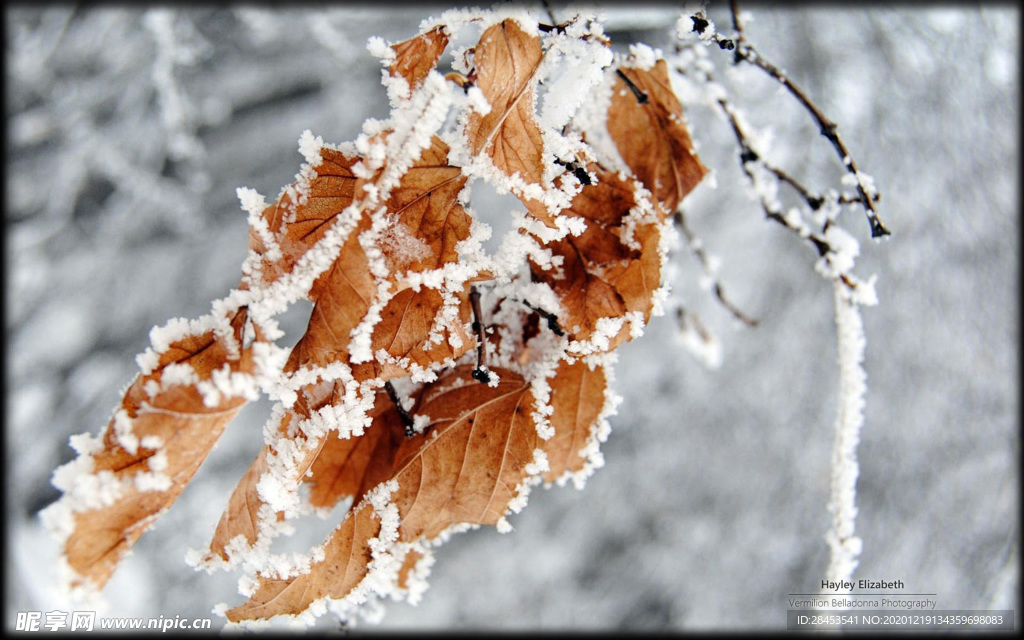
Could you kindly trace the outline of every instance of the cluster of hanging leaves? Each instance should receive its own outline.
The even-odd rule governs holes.
[[[232,493],[207,550],[189,558],[204,569],[242,568],[240,590],[250,598],[225,613],[234,622],[302,614],[306,622],[330,608],[344,618],[373,597],[418,598],[433,560],[431,549],[455,532],[488,524],[508,531],[507,516],[522,509],[532,486],[582,482],[602,461],[599,449],[618,399],[609,387],[616,346],[640,335],[652,314],[659,313],[670,214],[706,172],[695,154],[663,60],[653,60],[650,48],[630,55],[614,54],[598,23],[582,18],[544,29],[525,12],[482,13],[426,23],[417,38],[370,49],[381,58],[392,107],[390,119],[369,122],[356,142],[330,146],[306,132],[299,145],[308,162],[271,205],[250,190],[238,190],[250,223],[250,248],[239,287],[199,320],[173,320],[151,332],[152,346],[137,358],[141,369],[100,438],[82,434],[71,440],[80,455],[55,473],[54,483],[66,493],[43,517],[63,542],[70,586],[100,590],[140,535],[174,502],[241,406],[264,393],[276,401],[263,447]],[[495,257],[480,250],[486,230],[471,211],[469,185],[479,179],[516,194],[526,209]],[[305,554],[272,554],[270,544],[295,518],[314,511],[340,519],[329,538]],[[314,303],[306,332],[292,349],[279,347],[275,317],[299,298]],[[451,39],[466,26],[481,30],[476,46],[456,52],[455,70],[445,75],[436,68]],[[539,117],[538,97],[570,105],[562,119]],[[583,105],[599,105],[599,118],[574,117]],[[558,95],[584,78],[585,96]],[[612,146],[587,142],[601,134]]]

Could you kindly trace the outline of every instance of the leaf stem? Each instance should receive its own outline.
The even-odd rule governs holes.
[[[472,373],[473,378],[485,384],[490,383],[491,379],[486,363],[485,333],[483,325],[481,321],[482,315],[480,300],[481,295],[475,286],[472,287],[469,295],[474,319],[472,327],[477,337],[478,342],[477,347],[477,364]]]
[[[564,336],[565,334],[559,323],[556,315],[533,305],[523,300],[520,300],[521,303],[539,315],[546,320],[549,329],[558,336]]]
[[[616,73],[624,82],[633,93],[639,104],[647,104],[649,101],[647,94],[639,89],[625,74],[621,69],[616,69]]]
[[[389,397],[395,406],[404,426],[406,436],[409,437],[416,435],[414,427],[414,420],[412,416],[404,407],[390,379],[384,385],[386,391]]]

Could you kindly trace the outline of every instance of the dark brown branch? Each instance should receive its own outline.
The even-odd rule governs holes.
[[[616,73],[624,82],[633,93],[639,104],[647,104],[649,101],[647,94],[640,90],[625,74],[621,69],[616,69]]]
[[[761,160],[766,169],[772,173],[782,181],[791,186],[794,190],[798,192],[812,210],[817,211],[826,201],[825,197],[812,192],[799,181],[781,169],[769,163],[762,158]],[[841,205],[848,204],[863,203],[863,199],[861,195],[839,194],[835,199],[836,203]],[[871,195],[875,202],[879,202],[881,195],[876,192]]]
[[[554,31],[560,34],[564,33],[566,26],[570,23],[564,23],[551,25],[543,23],[538,23],[538,28],[541,32],[548,33]]]
[[[482,316],[480,301],[481,294],[475,287],[471,287],[470,296],[470,301],[474,319],[472,326],[473,330],[477,337],[478,342],[477,349],[477,364],[472,373],[472,377],[482,383],[486,384],[491,382],[490,374],[486,364],[486,343],[484,327],[481,320]]]
[[[575,161],[566,162],[556,157],[554,161],[558,165],[562,166],[571,171],[580,183],[585,186],[590,186],[592,181],[589,173]]]
[[[680,329],[685,330],[689,324],[694,329],[705,343],[710,343],[714,338],[713,336],[700,319],[698,315],[691,311],[687,311],[682,305],[678,305],[676,310],[677,322]]]
[[[812,116],[819,128],[820,133],[831,143],[845,169],[856,179],[860,202],[864,206],[871,229],[871,237],[883,237],[891,234],[880,218],[875,203],[877,199],[870,193],[848,148],[838,132],[838,125],[827,117],[808,95],[781,70],[762,56],[756,48],[745,41],[745,37],[736,1],[731,0],[730,5],[736,37],[734,58],[736,63],[742,60],[754,65],[783,85]],[[714,39],[720,46],[727,41],[733,41],[715,33]]]
[[[726,115],[730,123],[738,144],[741,149],[740,160],[741,168],[752,183],[756,183],[756,177],[750,165],[760,159],[758,155],[753,149],[730,104],[723,98],[718,98],[717,103]],[[825,238],[813,233],[807,233],[806,235],[788,221],[782,212],[776,209],[762,196],[759,200],[767,218],[775,221],[808,240],[814,247],[820,256],[824,256],[833,249]]]
[[[738,63],[740,61],[739,52],[740,48],[746,44],[746,37],[743,25],[739,15],[738,3],[734,0],[730,0],[730,10],[734,32],[736,33],[735,40],[736,50],[734,62]]]
[[[757,327],[758,321],[744,313],[725,296],[724,290],[720,282],[714,275],[707,255],[703,248],[697,241],[696,235],[688,225],[683,209],[679,207],[674,214],[674,223],[679,227],[687,241],[687,245],[698,259],[705,274],[712,280],[714,294],[721,304],[735,317],[750,328]]]
[[[520,300],[522,304],[537,313],[538,315],[546,320],[549,329],[558,336],[564,336],[565,334],[559,323],[556,315],[545,310],[532,305],[528,302]]]
[[[735,111],[726,97],[718,97],[716,103],[730,124],[740,151],[739,160],[742,170],[752,185],[757,185],[759,180],[752,166],[759,163],[778,180],[790,185],[805,197],[810,205],[816,196],[795,179],[784,172],[765,163],[754,148],[740,123]],[[775,204],[767,199],[763,194],[759,194],[758,199],[766,217],[780,224],[808,242],[813,246],[819,257],[824,258],[830,253],[835,253],[833,248],[824,235],[832,221],[826,220],[821,233],[815,233],[806,226],[795,226]],[[858,287],[857,280],[842,272],[836,278],[853,291]],[[704,82],[715,83],[713,75],[706,69],[700,69]],[[677,69],[681,73],[686,73],[685,69]],[[840,197],[838,201],[843,202],[844,198]],[[880,197],[875,194],[873,199]]]
[[[399,397],[390,380],[384,383],[385,389],[389,397],[395,406],[404,426],[406,436],[409,437],[416,435],[414,427],[414,420],[404,407]]]
[[[553,25],[558,23],[557,19],[554,12],[553,8],[549,0],[542,0],[542,3]],[[544,27],[549,25],[540,25],[541,30],[545,31]],[[564,24],[563,27],[564,30]]]

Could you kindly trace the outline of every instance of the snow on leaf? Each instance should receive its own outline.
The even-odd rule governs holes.
[[[572,122],[573,112],[589,96],[573,96],[542,129],[535,114],[537,85],[558,56],[595,50],[571,45],[571,38],[600,43],[601,56],[588,64],[594,74],[612,57],[599,30],[568,27],[544,45],[558,49],[547,65],[536,24],[527,12],[475,12],[389,47],[373,38],[369,47],[388,67],[382,78],[393,107],[389,119],[368,121],[356,142],[334,147],[305,131],[299,144],[306,163],[272,205],[249,188],[237,191],[249,221],[250,250],[240,286],[199,321],[175,320],[151,332],[152,347],[137,359],[142,370],[100,439],[78,438],[79,458],[54,475],[65,496],[43,516],[64,544],[69,566],[99,588],[144,529],[173,502],[243,402],[264,392],[277,402],[263,431],[264,445],[232,493],[205,556],[190,556],[207,569],[242,566],[248,602],[225,613],[231,622],[301,614],[304,622],[325,611],[324,600],[342,617],[373,596],[418,599],[433,557],[430,549],[458,531],[486,524],[510,531],[509,515],[522,510],[532,485],[573,479],[578,485],[597,465],[617,397],[611,391],[613,348],[639,334],[660,299],[666,216],[704,175],[668,83],[667,66],[648,50],[620,71],[646,99],[643,105],[619,78],[609,105],[606,128],[635,177],[605,168]],[[467,207],[471,178],[514,193],[526,207],[495,257],[480,250],[487,231]],[[352,505],[324,544],[297,559],[269,553],[269,545],[293,518],[313,507],[328,509],[350,498]],[[485,28],[476,46],[457,55],[465,96],[433,70],[458,29],[482,18]],[[305,332],[290,351],[271,342],[283,335],[272,317],[303,297],[314,304]],[[488,280],[489,304],[473,313],[471,285]],[[386,383],[404,378],[402,397]]]
[[[535,116],[535,75],[543,56],[539,37],[525,33],[514,19],[506,19],[484,31],[474,51],[476,83],[491,106],[487,115],[471,112],[466,130],[471,152],[474,156],[485,152],[499,170],[510,176],[517,173],[528,183],[537,184],[541,182],[543,171],[542,155],[543,143],[540,129]]]
[[[621,295],[627,311],[638,311],[643,314],[645,322],[649,320],[654,302],[654,294],[661,284],[661,256],[659,250],[661,231],[656,224],[647,224],[637,227],[634,234],[641,246],[637,256],[627,262],[611,266],[606,272],[606,277]]]
[[[320,149],[321,163],[300,175],[296,183],[285,189],[278,200],[264,209],[261,215],[262,220],[250,221],[250,249],[263,258],[264,283],[270,283],[282,274],[292,272],[299,257],[322,238],[339,213],[352,203],[355,193],[356,177],[351,170],[358,158],[346,156],[343,152],[324,147]]]
[[[406,590],[410,588],[412,579],[417,565],[424,557],[423,553],[415,549],[411,549],[407,554],[399,571],[397,582],[398,589]]]
[[[431,364],[458,358],[472,346],[472,341],[465,329],[470,311],[467,295],[461,295],[457,318],[454,322],[444,323],[436,340],[431,340],[434,324],[444,305],[444,298],[436,290],[424,288],[419,291],[405,289],[390,300],[381,313],[382,318],[375,328],[372,340],[372,350],[378,357],[372,362],[373,374],[356,367],[353,374],[358,378],[371,377],[383,380],[410,375],[417,368],[430,368]],[[452,345],[452,335],[457,336],[455,341],[458,347]]]
[[[431,70],[435,68],[448,43],[448,36],[446,28],[442,25],[418,36],[391,46],[395,54],[395,59],[389,67],[389,72],[393,77],[398,76],[404,78],[412,89],[418,88]]]
[[[293,370],[304,365],[324,366],[337,359],[347,360],[352,331],[360,324],[369,309],[377,288],[369,268],[369,261],[358,240],[358,234],[369,227],[369,220],[364,218],[345,242],[339,255],[328,270],[315,281],[310,291],[310,298],[315,302],[306,331],[293,350],[286,369]]]
[[[65,550],[68,563],[76,575],[75,584],[87,579],[96,588],[102,587],[125,555],[159,515],[173,504],[217,441],[227,424],[247,401],[246,397],[220,393],[216,404],[207,403],[197,384],[177,384],[164,379],[163,372],[188,368],[194,381],[210,383],[215,373],[226,367],[233,373],[250,374],[253,368],[252,356],[248,349],[232,360],[228,339],[218,339],[209,331],[201,334],[188,334],[173,342],[161,356],[157,368],[147,375],[140,375],[126,391],[121,406],[102,436],[102,449],[92,454],[84,453],[69,469],[87,470],[94,478],[107,478],[107,500],[83,502],[77,490],[91,485],[85,476],[68,477],[59,469],[55,474],[55,484],[65,491],[62,500],[49,508],[51,514],[65,512],[73,518],[73,529],[66,531]],[[132,454],[121,443],[125,431],[130,431],[136,440],[161,444],[158,450],[139,445]],[[247,310],[239,309],[230,320],[235,340],[240,340],[246,322]]]
[[[363,503],[351,513],[333,533],[325,547],[325,556],[323,560],[315,564],[311,572],[294,578],[262,578],[257,590],[247,602],[226,612],[227,618],[231,621],[266,619],[279,615],[294,615],[304,612],[313,602],[328,596],[342,596],[348,593],[366,577],[372,558],[371,542],[380,533],[381,525],[372,508]]]
[[[666,60],[659,59],[652,69],[622,65],[618,70],[622,75],[615,78],[608,114],[607,127],[621,157],[647,189],[651,191],[667,212],[673,212],[685,196],[700,182],[706,171],[693,149],[693,144],[683,119],[682,106],[671,88]],[[643,97],[644,101],[627,85],[626,78]]]
[[[597,182],[584,187],[564,213],[577,216],[587,223],[583,233],[545,244],[555,257],[561,258],[561,269],[545,269],[531,261],[533,280],[549,284],[558,296],[567,315],[559,320],[575,340],[588,340],[597,332],[599,322],[607,318],[623,318],[627,312],[639,311],[646,322],[653,307],[653,295],[660,285],[661,255],[659,251],[660,231],[657,223],[637,224],[631,213],[637,206],[636,182],[626,180],[596,164],[587,168],[597,176]],[[603,350],[613,349],[630,336],[625,323]],[[637,242],[641,245],[639,249],[631,246]]]
[[[439,137],[434,136],[430,147],[424,150],[420,158],[404,175],[399,186],[392,190],[391,196],[385,204],[390,215],[395,216],[411,236],[422,242],[428,251],[410,260],[392,257],[392,264],[397,268],[393,271],[436,269],[446,263],[457,262],[459,258],[455,245],[469,237],[471,219],[457,199],[467,180],[459,168],[448,165],[448,147]]]
[[[260,529],[259,518],[259,509],[262,503],[259,499],[256,487],[259,480],[267,470],[267,448],[264,446],[236,486],[231,496],[227,507],[221,517],[210,544],[210,551],[206,558],[208,562],[215,554],[225,560],[229,560],[228,547],[234,538],[241,535],[249,545],[254,544],[258,537]]]
[[[495,525],[504,515],[509,502],[515,497],[515,488],[526,475],[525,467],[531,462],[538,440],[531,416],[533,401],[529,386],[521,376],[509,370],[494,369],[501,381],[495,386],[479,384],[472,376],[472,366],[462,366],[425,388],[414,410],[432,418],[423,440],[410,439],[397,454],[398,491],[392,496],[402,517],[399,531],[402,540],[410,542],[425,538],[430,541],[454,524]]]
[[[549,463],[549,469],[543,474],[546,483],[555,482],[565,475],[582,471],[588,459],[582,455],[605,404],[605,392],[607,381],[603,367],[590,368],[582,359],[574,362],[561,361],[551,383],[551,403],[553,410],[550,420],[555,435],[542,445]]]
[[[424,387],[413,411],[431,416],[430,424],[423,434],[405,438],[395,453],[388,447],[374,447],[369,464],[359,460],[358,468],[379,465],[390,472],[374,491],[390,486],[389,504],[397,508],[397,536],[381,545],[376,541],[382,527],[370,516],[378,506],[368,509],[373,491],[360,502],[325,542],[325,559],[312,565],[310,572],[288,580],[264,576],[250,601],[227,612],[229,621],[258,619],[301,613],[319,598],[345,599],[368,576],[371,559],[381,557],[390,544],[435,540],[451,529],[466,525],[497,525],[519,493],[517,489],[530,475],[528,468],[540,441],[531,417],[533,399],[528,382],[510,370],[495,370],[501,381],[495,386],[482,385],[473,379],[471,366],[461,366]],[[390,578],[397,582],[397,572]]]
[[[443,327],[439,340],[430,342],[435,320],[444,303],[441,293],[425,288],[418,291],[407,288],[388,301],[374,330],[372,345],[375,354],[382,352],[388,357],[352,366],[351,375],[355,381],[383,380],[407,376],[416,368],[427,369],[433,364],[460,356],[473,345],[464,329],[469,311],[466,296],[462,297],[457,321]],[[321,415],[331,415],[334,410],[345,412],[345,396],[336,383],[309,384],[300,391],[296,405],[281,417],[278,428],[279,446],[286,446],[298,452],[300,457],[290,461],[291,471],[279,479],[286,486],[297,486],[301,480],[318,482],[310,501],[315,506],[327,506],[331,496],[338,498],[343,487],[322,484],[325,474],[343,472],[335,469],[346,448],[357,448],[357,453],[385,442],[389,430],[374,423],[367,434],[359,437],[349,433],[340,433],[332,423],[328,435],[311,437],[291,426]],[[259,484],[270,469],[266,459],[276,453],[271,445],[266,445],[236,487],[214,535],[210,551],[228,560],[227,545],[241,533],[250,547],[257,542],[262,528],[259,521],[265,501],[260,495]],[[340,359],[344,353],[332,343],[325,347],[301,346],[301,340],[286,368],[290,372],[301,366]],[[336,312],[330,307],[318,315],[314,313],[303,341],[334,335],[316,328],[331,325],[314,324],[316,317],[328,323]],[[378,396],[370,419],[385,413]],[[294,354],[323,354],[320,360],[313,361]],[[453,347],[449,339],[453,333],[459,336],[459,347]],[[307,470],[312,470],[313,477],[306,476]],[[378,418],[388,423],[390,417]]]
[[[311,475],[304,476],[304,481],[311,484],[310,503],[317,507],[332,507],[344,498],[352,497],[354,505],[358,503],[368,490],[387,480],[387,473],[392,469],[395,454],[405,437],[404,426],[397,410],[385,393],[379,391],[372,415],[375,421],[363,436],[342,438],[336,431],[328,436],[311,468]]]

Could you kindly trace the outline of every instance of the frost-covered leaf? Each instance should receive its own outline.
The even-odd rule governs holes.
[[[401,516],[400,537],[408,543],[422,538],[433,539],[452,525],[460,523],[494,525],[505,514],[509,502],[516,496],[518,484],[528,475],[525,468],[531,461],[539,439],[531,416],[534,402],[527,382],[513,371],[497,369],[493,372],[501,379],[497,386],[482,385],[473,378],[470,366],[463,366],[426,387],[413,411],[431,418],[423,443],[411,438],[398,453],[395,477],[400,487],[393,497]]]
[[[456,317],[449,321],[442,320],[435,333],[435,324],[445,305],[442,295],[434,289],[423,288],[419,291],[405,289],[391,299],[381,313],[381,320],[375,328],[372,340],[372,351],[377,357],[369,364],[355,366],[353,372],[357,379],[376,378],[383,380],[410,375],[418,369],[428,369],[434,364],[456,359],[473,346],[473,341],[466,329],[469,320],[470,310],[467,295],[457,296],[455,309]]]
[[[474,51],[476,83],[491,106],[488,114],[471,113],[466,131],[471,153],[475,155],[485,153],[499,170],[510,176],[517,173],[528,183],[536,184],[541,182],[543,171],[542,157],[543,142],[535,114],[535,76],[543,56],[539,37],[524,32],[514,19],[506,19],[484,31]]]
[[[356,505],[368,490],[387,480],[389,474],[393,467],[395,455],[406,436],[404,426],[396,408],[385,393],[379,391],[372,416],[374,422],[362,437],[340,437],[337,431],[328,436],[311,468],[311,475],[305,476],[303,480],[311,485],[310,502],[314,507],[332,507],[344,498],[351,498]]]
[[[153,335],[154,350],[139,358],[144,373],[129,390],[101,441],[81,440],[82,458],[55,481],[71,495],[75,479],[88,487],[54,507],[48,519],[66,538],[69,565],[101,586],[125,550],[175,498],[242,403],[264,392],[278,401],[264,430],[264,445],[230,497],[202,564],[207,569],[241,567],[247,574],[240,587],[251,599],[226,613],[232,622],[322,612],[325,596],[346,612],[373,596],[419,597],[435,546],[466,527],[490,525],[509,531],[507,516],[522,509],[533,484],[583,480],[601,461],[598,445],[606,438],[614,402],[610,350],[639,334],[659,303],[666,215],[705,172],[693,151],[663,63],[620,67],[648,103],[615,88],[607,115],[608,131],[633,175],[607,170],[571,115],[586,95],[559,102],[558,125],[536,119],[536,86],[592,87],[593,81],[560,83],[530,17],[477,11],[390,47],[373,38],[369,48],[388,65],[383,78],[393,108],[389,119],[369,121],[357,142],[332,147],[304,132],[299,145],[307,164],[269,207],[254,190],[238,190],[251,227],[241,285],[199,322]],[[493,256],[483,249],[488,227],[475,222],[469,206],[471,179],[516,194],[528,211]],[[270,545],[292,519],[314,507],[329,511],[350,498],[351,506],[324,544],[298,559],[270,552]],[[543,40],[557,60],[588,60],[594,82],[610,58],[592,58],[594,41],[607,45],[599,25],[565,24]],[[460,89],[432,73],[454,33],[481,18],[486,26],[476,47],[455,53]],[[300,298],[314,303],[306,329],[290,350],[272,343],[282,335],[272,318]],[[474,282],[495,281],[471,294]]]
[[[391,425],[398,414],[384,410],[390,401],[380,393],[369,417],[375,420],[369,433],[359,437],[333,429],[324,437],[312,437],[294,426],[332,409],[343,412],[346,395],[337,383],[319,382],[300,390],[296,405],[281,418],[278,428],[279,447],[286,446],[300,455],[290,460],[292,470],[284,480],[295,485],[302,480],[317,482],[310,502],[315,506],[326,506],[341,497],[348,486],[336,477],[328,481],[322,480],[329,474],[350,476],[353,472],[375,478],[373,470],[336,469],[339,458],[352,455],[359,459],[367,449],[389,443],[388,430],[377,426],[379,420]],[[383,380],[410,375],[412,369],[429,369],[432,363],[455,359],[472,347],[472,342],[464,327],[469,308],[463,295],[456,322],[442,324],[437,340],[431,341],[435,319],[443,306],[442,296],[435,290],[423,288],[419,292],[406,288],[389,301],[373,334],[373,353],[386,355],[352,367],[352,376],[355,381]],[[211,551],[227,560],[227,545],[238,535],[243,535],[250,546],[256,542],[260,529],[258,518],[264,501],[260,496],[258,486],[264,474],[268,472],[267,457],[275,455],[274,446],[265,445],[234,491],[211,542]],[[324,361],[341,358],[341,351],[322,350]],[[292,358],[286,368],[294,370],[311,362]],[[452,333],[457,335],[458,348],[451,345]],[[307,330],[306,336],[320,336]],[[306,476],[310,469],[314,476]]]
[[[66,492],[61,501],[48,508],[50,522],[66,535],[65,550],[67,562],[76,575],[73,584],[87,579],[96,589],[104,585],[122,558],[159,515],[176,500],[221,435],[225,427],[247,401],[245,390],[230,386],[253,371],[251,351],[238,351],[248,312],[243,308],[234,313],[229,325],[234,334],[217,338],[212,330],[197,334],[187,334],[170,344],[152,371],[136,377],[95,448],[85,446],[77,459],[55,474],[55,483]]]
[[[634,181],[624,179],[594,163],[589,168],[597,177],[596,183],[586,186],[563,213],[579,217],[587,223],[583,232],[576,236],[570,235],[545,245],[561,263],[558,268],[546,268],[531,262],[533,278],[552,287],[568,315],[560,320],[563,326],[576,340],[588,340],[599,328],[598,323],[603,319],[621,319],[627,312],[638,311],[647,320],[652,309],[654,291],[660,287],[661,256],[659,251],[660,233],[659,224],[655,221],[638,224],[635,211],[638,205]],[[624,324],[611,339],[605,350],[613,349],[629,337],[629,330]]]
[[[467,178],[459,168],[448,164],[449,147],[436,135],[414,165],[406,172],[386,203],[388,215],[396,224],[385,237],[383,249],[388,256],[392,270],[396,275],[408,270],[415,271],[433,269],[460,260],[455,246],[469,236],[471,218],[458,200],[459,193],[465,186]]]
[[[430,71],[435,68],[448,43],[448,36],[447,29],[442,25],[422,34],[391,46],[395,53],[395,59],[388,69],[392,77],[399,76],[405,79],[412,89],[418,88]]]
[[[375,249],[384,261],[388,278],[396,281],[403,274],[435,269],[460,260],[455,246],[469,236],[470,218],[457,197],[467,181],[458,168],[447,165],[448,146],[437,136],[404,176],[385,203],[385,226],[376,233]],[[291,369],[304,365],[324,366],[334,361],[348,359],[353,331],[363,322],[378,292],[378,283],[374,276],[370,256],[360,237],[373,227],[373,218],[367,212],[349,236],[338,257],[310,288],[309,296],[315,304],[306,332],[293,350]],[[369,180],[360,178],[351,188],[358,194]],[[437,312],[441,304],[430,306]]]
[[[668,212],[673,212],[684,197],[700,182],[706,171],[693,149],[693,144],[684,121],[681,104],[671,88],[666,60],[661,59],[650,69],[623,65],[618,69],[646,99],[642,102],[622,77],[616,76],[608,115],[607,128],[622,158],[640,180]]]
[[[316,177],[302,176],[296,183],[283,190],[278,200],[264,209],[257,220],[250,220],[250,249],[261,256],[264,283],[272,282],[283,274],[292,272],[298,259],[321,239],[341,212],[353,201],[357,179],[351,168],[360,158],[323,146],[319,151],[322,161],[311,169]]]
[[[604,368],[600,366],[592,368],[581,359],[574,362],[561,361],[551,382],[551,403],[553,410],[550,420],[555,434],[542,445],[550,467],[544,474],[545,483],[555,482],[567,474],[577,473],[583,470],[588,461],[585,451],[595,434],[599,418],[606,404],[606,393],[607,381]]]
[[[210,544],[207,560],[216,555],[225,560],[229,558],[227,548],[234,538],[241,535],[247,544],[251,545],[256,541],[260,531],[259,509],[262,504],[256,488],[261,477],[268,470],[267,459],[268,448],[264,446],[238,483],[231,496],[228,504],[218,523]]]
[[[662,260],[659,248],[662,232],[657,224],[637,225],[633,235],[641,247],[628,262],[610,266],[604,275],[621,295],[627,311],[631,312],[636,311],[642,314],[645,322],[649,320],[653,306],[654,293],[661,285],[661,264]]]
[[[336,359],[347,360],[351,341],[351,333],[361,322],[368,311],[377,290],[377,286],[369,269],[369,261],[358,239],[358,234],[370,227],[367,219],[356,227],[343,246],[338,258],[331,265],[314,283],[310,291],[310,298],[315,302],[306,331],[292,350],[288,369],[293,370],[304,365],[325,366]]]
[[[381,456],[359,466],[381,465],[386,468],[393,457],[387,480],[378,485],[378,490],[390,483],[389,504],[397,509],[397,518],[387,524],[398,530],[382,533],[380,521],[372,514],[383,507],[369,504],[374,498],[367,495],[325,542],[325,559],[312,565],[310,572],[289,580],[261,578],[260,584],[250,601],[227,612],[228,620],[267,618],[283,614],[295,615],[306,610],[313,602],[325,596],[337,599],[346,597],[366,575],[372,558],[381,555],[382,549],[371,554],[372,541],[380,537],[385,545],[434,539],[455,525],[494,525],[505,516],[511,502],[520,492],[520,485],[531,475],[529,466],[534,460],[534,452],[540,441],[533,418],[533,399],[528,382],[511,370],[495,370],[501,381],[495,386],[482,385],[472,377],[472,367],[462,366],[423,388],[413,412],[431,417],[425,433],[404,439],[396,454],[388,447],[374,447],[370,453]]]
[[[380,533],[381,525],[372,508],[364,503],[359,505],[333,533],[325,547],[325,557],[321,562],[314,564],[312,572],[293,578],[262,578],[258,589],[247,602],[226,612],[227,619],[233,621],[265,619],[284,614],[296,615],[303,612],[314,602],[326,596],[343,596],[356,587],[367,575],[372,557],[371,543]]]

